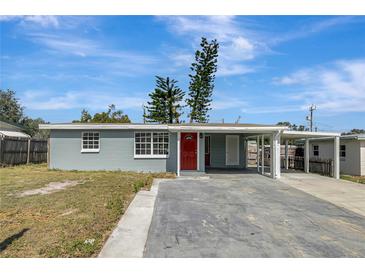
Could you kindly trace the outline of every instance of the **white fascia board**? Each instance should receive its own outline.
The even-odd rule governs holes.
[[[72,124],[40,124],[38,129],[68,129],[73,130],[77,129],[82,130],[100,130],[105,129],[146,130],[168,130],[172,132],[198,132],[221,133],[229,133],[233,132],[240,133],[250,133],[254,134],[261,133],[268,133],[285,130],[288,127],[277,126],[267,127],[254,126],[256,127],[251,127],[217,126],[176,126],[156,124],[85,124],[76,123]]]
[[[169,130],[173,132],[189,132],[194,131],[198,132],[217,133],[229,133],[233,132],[240,133],[240,132],[245,133],[265,133],[279,131],[287,129],[287,127],[238,127],[210,126],[169,126]]]
[[[41,124],[39,125],[39,129],[65,129],[65,130],[69,129],[76,130],[74,129],[85,130],[95,130],[112,129],[110,130],[117,129],[122,129],[129,130],[127,129],[138,130],[166,130],[168,129],[167,125],[143,124],[138,125],[134,124],[81,124],[75,123],[73,124]]]
[[[338,137],[342,134],[334,132],[318,132],[300,131],[296,131],[284,130],[282,135],[284,138],[288,137],[288,138],[292,137],[293,138],[311,138],[330,137]]]

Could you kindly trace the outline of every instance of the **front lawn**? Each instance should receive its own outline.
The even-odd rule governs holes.
[[[357,176],[345,175],[341,175],[341,179],[347,180],[358,183],[365,184],[365,176]]]
[[[153,178],[173,177],[173,174],[157,174],[126,172],[98,171],[93,172],[48,170],[45,164],[40,165],[34,165],[0,168],[0,257],[90,257],[97,256],[103,245],[136,193],[141,188],[150,189]],[[62,189],[57,189],[58,186],[70,184]],[[52,190],[48,192],[50,185]]]

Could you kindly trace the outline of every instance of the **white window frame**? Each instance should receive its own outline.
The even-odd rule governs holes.
[[[346,145],[340,145],[340,157],[341,159],[345,159],[346,158]],[[345,154],[345,156],[342,156],[342,152],[344,152]],[[341,147],[344,147],[344,149],[341,149]]]
[[[165,131],[135,131],[134,134],[134,144],[133,148],[134,152],[134,158],[141,159],[164,159],[169,158],[170,152],[170,133]],[[164,155],[158,154],[153,154],[153,134],[156,133],[167,133],[168,135],[168,154],[162,154]],[[139,133],[150,133],[151,135],[151,153],[149,154],[136,154],[136,134]]]
[[[312,147],[313,151],[313,156],[315,157],[319,157],[319,149],[319,145],[313,145],[313,149]],[[318,153],[318,155],[315,155],[315,152],[316,150]],[[315,146],[316,147],[318,148],[315,150]]]
[[[100,152],[101,143],[101,139],[100,135],[101,136],[99,131],[82,131],[81,134],[81,152],[84,153],[96,153]],[[95,149],[93,149],[83,148],[83,139],[84,133],[98,133],[99,135],[99,148]]]

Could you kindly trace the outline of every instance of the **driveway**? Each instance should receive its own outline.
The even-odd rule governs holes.
[[[314,196],[332,203],[340,207],[348,209],[365,217],[365,185],[344,180],[337,180],[332,178],[311,173],[295,172],[283,173],[280,181]]]
[[[178,179],[160,183],[153,216],[144,252],[144,257],[365,257],[365,217],[310,195],[281,182],[256,174],[230,174],[221,175],[217,174],[205,179]]]

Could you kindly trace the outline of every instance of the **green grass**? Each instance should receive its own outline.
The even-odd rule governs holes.
[[[101,171],[88,172],[84,171],[71,171],[49,170],[42,164],[0,168],[0,257],[90,257],[97,256],[103,245],[136,193],[141,189],[149,189],[154,178],[172,177],[175,175],[163,173],[159,174],[147,173]],[[46,195],[34,195],[19,198],[13,195],[22,191],[43,187],[52,182],[61,182],[67,180],[76,180],[82,183],[80,184]]]
[[[341,175],[341,179],[342,179],[358,183],[365,184],[365,176],[357,176],[345,175]]]

